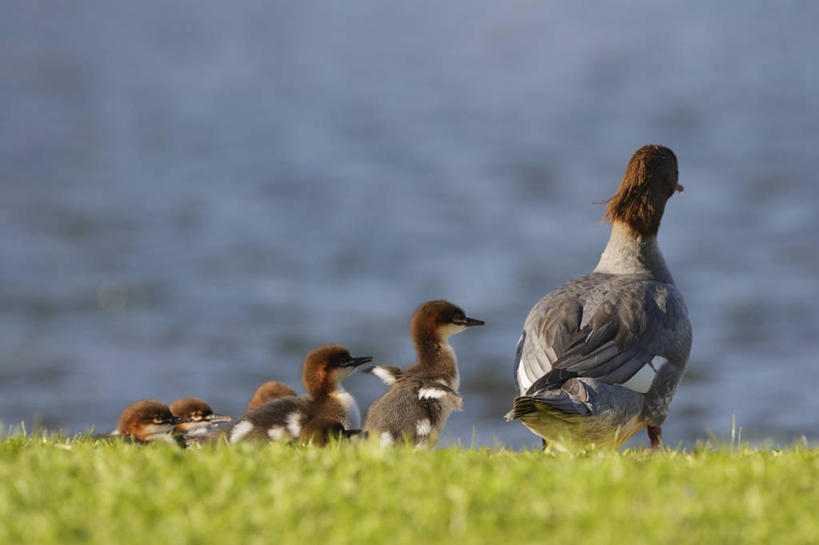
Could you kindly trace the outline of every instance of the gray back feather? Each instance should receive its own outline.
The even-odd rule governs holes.
[[[542,298],[531,310],[524,325],[517,378],[521,394],[535,395],[550,379],[545,377],[555,369],[562,369],[583,377],[592,377],[609,384],[623,384],[655,356],[663,356],[676,366],[684,367],[691,345],[691,331],[684,302],[673,284],[654,280],[643,274],[616,275],[593,273],[573,280]]]

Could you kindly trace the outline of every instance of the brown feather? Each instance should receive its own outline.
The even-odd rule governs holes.
[[[258,406],[269,401],[283,397],[296,396],[296,392],[291,388],[285,384],[275,381],[268,381],[259,386],[249,402],[247,410],[249,411]]]
[[[668,147],[653,145],[646,145],[637,150],[631,157],[620,185],[614,196],[607,201],[608,207],[604,219],[611,223],[619,222],[626,225],[637,234],[643,236],[656,235],[664,211],[665,203],[678,188],[677,158]]]
[[[302,378],[305,388],[310,396],[314,399],[331,393],[337,389],[337,383],[333,376],[333,369],[338,367],[351,358],[349,350],[342,345],[332,344],[320,346],[308,353],[304,360],[302,371]]]

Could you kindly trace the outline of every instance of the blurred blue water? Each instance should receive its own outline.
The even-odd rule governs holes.
[[[645,143],[665,143],[677,152],[685,194],[671,199],[661,231],[660,244],[690,309],[696,339],[688,370],[665,427],[670,442],[729,433],[733,414],[748,440],[819,438],[817,349],[819,285],[817,153],[819,146],[819,4],[807,2],[655,2],[599,3],[593,7],[524,1],[370,2],[248,2],[242,8],[219,2],[4,3],[0,27],[0,185],[0,418],[7,426],[23,420],[74,431],[111,428],[124,404],[142,398],[206,397],[218,410],[239,415],[257,383],[276,378],[298,385],[301,359],[317,343],[341,342],[384,363],[404,365],[414,360],[407,322],[419,302],[444,296],[488,325],[452,338],[460,359],[466,408],[448,422],[448,440],[517,446],[537,443],[522,426],[501,421],[515,392],[511,371],[515,340],[530,305],[558,284],[593,267],[608,236],[599,202],[611,196],[634,149]],[[383,390],[375,378],[355,375],[344,383],[364,407]]]

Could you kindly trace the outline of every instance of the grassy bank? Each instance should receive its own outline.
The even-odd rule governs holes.
[[[573,454],[457,449],[430,451],[403,449],[382,450],[363,446],[336,445],[324,450],[273,445],[244,445],[183,451],[164,445],[144,447],[122,444],[104,445],[84,439],[70,441],[53,437],[38,440],[16,435],[0,442],[0,543],[250,543],[388,543],[522,543],[716,543],[819,543],[819,450],[796,447],[785,451],[703,448],[693,452],[588,452]]]

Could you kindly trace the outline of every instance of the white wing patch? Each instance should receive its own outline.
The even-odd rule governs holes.
[[[525,394],[531,386],[533,382],[528,377],[525,370],[525,354],[526,332],[524,328],[516,344],[516,376],[518,385],[520,389],[521,395]]]
[[[230,439],[231,444],[235,443],[241,440],[252,430],[254,426],[251,422],[247,421],[241,421],[236,424],[233,428],[231,432]]]
[[[542,377],[552,369],[551,364],[558,359],[555,352],[552,347],[543,347],[543,361],[534,364],[532,368],[538,368],[545,365],[546,371],[533,379],[530,379],[526,371],[527,367],[526,362],[526,355],[522,354],[521,359],[517,371],[517,380],[521,395],[525,394],[536,380]],[[540,358],[534,358],[537,360]]]
[[[431,431],[431,423],[429,419],[421,419],[416,424],[416,432],[418,436],[428,436]]]
[[[646,364],[626,382],[621,385],[635,392],[644,394],[648,392],[658,371],[669,361],[657,355],[652,361]]]
[[[295,411],[290,413],[286,417],[286,425],[288,433],[294,438],[298,438],[300,434],[301,430],[301,416],[302,418],[301,412]]]
[[[418,396],[419,400],[432,399],[439,399],[447,395],[447,391],[439,388],[429,387],[421,387],[418,392]]]
[[[395,377],[388,371],[384,369],[380,366],[374,366],[370,373],[378,378],[387,385],[393,385],[396,381]]]
[[[522,395],[530,388],[533,383],[527,376],[525,370],[525,366],[522,360],[518,368],[518,382]]]
[[[271,440],[281,440],[286,430],[281,426],[274,426],[267,430],[267,434]]]

